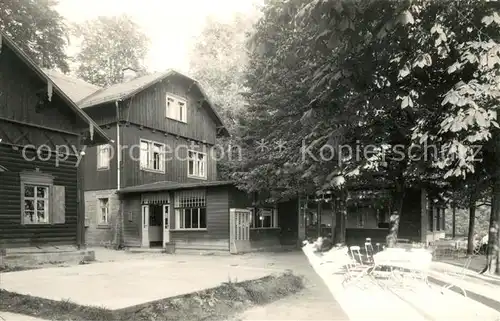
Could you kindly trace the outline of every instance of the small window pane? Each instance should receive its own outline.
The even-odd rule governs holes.
[[[34,191],[34,186],[25,186],[25,197],[34,197],[35,192]]]
[[[46,205],[46,201],[42,200],[37,200],[37,210],[44,210]]]
[[[206,208],[200,208],[200,224],[199,228],[205,228],[207,227],[206,220]]]
[[[190,160],[188,163],[189,169],[189,175],[194,175],[194,161]]]
[[[32,200],[25,200],[25,211],[34,211],[34,206],[35,208],[34,202],[36,201]]]
[[[47,198],[48,196],[48,188],[44,187],[37,187],[37,197],[42,198]]]
[[[198,224],[199,218],[199,209],[193,209],[191,210],[192,216],[192,228],[199,228]]]
[[[46,218],[45,211],[41,210],[43,211],[38,210],[40,211],[37,211],[37,218],[38,222],[46,222]]]
[[[263,227],[267,228],[272,227],[271,216],[267,215],[264,215],[262,220],[262,227]]]
[[[184,228],[191,228],[191,209],[185,209],[184,212]]]
[[[27,209],[24,213],[24,218],[25,216],[24,222],[27,223],[34,223],[35,221],[34,222],[35,217],[34,215],[34,211],[27,211]]]

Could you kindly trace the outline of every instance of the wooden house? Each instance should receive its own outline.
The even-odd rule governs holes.
[[[169,71],[129,79],[125,82],[103,89],[98,89],[87,97],[77,90],[74,98],[82,109],[113,139],[112,143],[88,149],[84,164],[85,177],[86,239],[90,245],[114,244],[129,247],[173,247],[177,250],[189,249],[230,251],[232,238],[245,238],[247,249],[267,247],[284,243],[296,243],[297,218],[294,225],[280,217],[278,207],[285,216],[289,203],[267,206],[257,206],[254,198],[235,188],[232,182],[218,180],[217,169],[218,152],[224,152],[216,144],[218,136],[229,136],[228,132],[203,89],[197,81],[177,71]],[[72,91],[75,82],[55,75],[53,80]],[[230,214],[232,209],[240,209],[237,214]]]
[[[82,175],[79,169],[86,146],[108,143],[109,139],[103,131],[10,39],[0,32],[0,248],[37,247],[64,245],[84,245],[84,219]]]

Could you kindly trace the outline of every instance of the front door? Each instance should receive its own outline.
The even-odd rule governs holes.
[[[142,231],[141,236],[142,234],[141,246],[144,247],[150,247],[149,234],[149,205],[142,205],[142,213],[141,217],[142,225]]]
[[[164,204],[163,207],[163,247],[165,247],[165,243],[166,244],[170,242],[170,236],[169,211],[169,204]]]

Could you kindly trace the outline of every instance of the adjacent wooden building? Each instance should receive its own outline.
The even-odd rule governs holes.
[[[110,140],[103,131],[10,39],[0,32],[0,248],[10,248],[34,246],[39,247],[57,245],[81,245],[85,242],[83,230],[84,223],[83,188],[79,183],[83,178],[79,166],[86,146],[105,144]]]
[[[339,211],[334,204],[340,200],[333,194],[329,196],[313,196],[300,199],[299,214],[300,220],[299,234],[301,238],[315,238],[319,236],[328,237],[339,240],[337,234],[344,233],[341,238],[349,245],[363,245],[367,237],[371,239],[373,243],[385,244],[390,228],[390,219],[392,211],[391,202],[391,191],[388,187],[372,190],[360,186],[349,190],[347,200],[347,213],[344,227],[339,226]],[[398,238],[413,242],[428,244],[445,237],[445,204],[437,195],[424,187],[407,189],[404,198],[398,233]],[[341,231],[342,227],[346,231]]]

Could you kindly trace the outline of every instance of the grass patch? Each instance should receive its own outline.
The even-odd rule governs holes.
[[[266,304],[297,292],[304,288],[303,279],[290,273],[286,273],[278,276],[269,276],[259,279],[237,283],[230,280],[218,287],[176,297],[169,298],[124,309],[113,311],[98,307],[83,306],[67,301],[56,301],[0,290],[0,311],[6,311],[16,313],[20,313],[50,320],[69,320],[73,321],[94,320],[106,321],[111,320],[188,320],[193,321],[224,320],[252,306]]]
[[[20,271],[31,270],[40,268],[41,267],[29,266],[11,266],[3,265],[5,266],[0,266],[0,273],[15,272]]]

